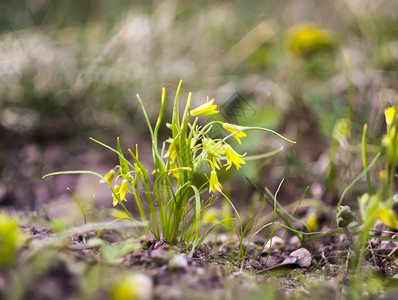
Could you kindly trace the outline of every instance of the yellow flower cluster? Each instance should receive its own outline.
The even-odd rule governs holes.
[[[217,171],[224,167],[227,171],[234,165],[238,171],[246,162],[243,159],[246,153],[242,155],[238,153],[223,139],[219,139],[213,140],[207,136],[207,132],[204,134],[200,132],[199,128],[193,128],[195,137],[194,142],[190,147],[194,158],[196,153],[200,153],[200,159],[198,159],[198,164],[206,160],[211,170],[209,180],[209,193],[222,192],[222,186],[219,181]],[[113,189],[113,207],[122,201],[126,201],[126,196],[129,191],[129,181],[124,174],[123,180],[120,186],[116,183],[121,176],[120,174],[115,178],[115,169],[111,169],[100,182],[106,182],[111,185],[114,180],[115,182]],[[168,175],[178,179],[181,170],[185,170],[187,168],[181,168],[178,163],[178,156],[176,147],[178,147],[172,137],[164,141],[169,144],[166,153],[162,156],[168,160],[167,167]],[[217,106],[212,98],[211,101],[208,96],[205,103],[192,110],[188,110],[191,116],[210,115],[218,113]],[[246,137],[245,127],[227,123],[222,123],[223,128],[241,144],[241,138]],[[135,167],[137,174],[140,170],[135,163]],[[223,159],[227,160],[225,164],[220,163]],[[166,124],[169,129],[172,129],[171,124]],[[138,159],[138,150],[136,155]]]
[[[209,181],[209,192],[222,191],[222,186],[218,180],[217,171],[226,165],[226,170],[228,170],[234,165],[238,169],[246,162],[242,159],[246,154],[241,155],[234,150],[230,145],[223,140],[213,140],[205,136],[201,136],[202,145],[201,149],[211,170]],[[207,96],[207,101],[198,107],[190,111],[191,116],[210,115],[218,113],[217,106],[214,102],[214,99],[209,100]],[[177,178],[178,178],[178,165],[174,162],[176,158],[176,151],[172,139],[167,140],[170,144],[165,156],[166,157],[170,157],[170,165],[169,174]],[[223,128],[240,143],[242,143],[240,139],[247,136],[244,131],[245,127],[227,123],[222,123]],[[224,155],[228,163],[223,165],[220,161]]]
[[[242,157],[246,155],[246,153],[242,155],[238,153],[228,144],[222,141],[215,141],[204,137],[202,141],[203,145],[203,151],[207,154],[207,158],[208,164],[211,169],[211,172],[209,182],[209,192],[221,191],[222,187],[218,180],[217,174],[217,170],[219,170],[224,166],[226,166],[226,170],[228,170],[234,165],[238,171],[242,164],[246,164]],[[226,156],[227,163],[223,165],[221,164],[220,159],[222,155]]]
[[[113,188],[113,206],[116,206],[119,202],[118,198],[122,201],[127,201],[126,199],[126,195],[129,190],[128,191],[128,186],[129,182],[127,179],[123,179],[121,186],[119,186],[116,182],[120,176],[120,175],[115,179],[115,184]],[[108,184],[112,184],[112,183],[115,178],[116,172],[115,174],[115,169],[111,169],[104,177],[105,178],[100,180],[100,183],[104,183],[107,182]]]
[[[223,140],[213,140],[209,138],[202,138],[203,150],[207,155],[208,164],[211,170],[209,181],[209,192],[215,192],[217,191],[221,192],[222,188],[217,175],[217,170],[221,169],[222,165],[220,161],[221,156],[225,154],[227,162],[224,166],[226,166],[226,170],[228,170],[234,165],[238,170],[246,162],[241,158],[247,154],[239,155],[232,147]],[[217,105],[214,105],[214,99],[210,100],[210,102],[208,97],[206,103],[191,111],[191,116],[204,115],[209,115],[217,113]],[[247,136],[244,131],[245,127],[227,123],[222,123],[223,128],[228,132],[241,144],[240,138]]]

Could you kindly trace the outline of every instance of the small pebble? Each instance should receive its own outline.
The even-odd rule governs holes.
[[[219,243],[223,244],[228,242],[229,241],[229,237],[225,234],[220,234],[218,238],[218,243]]]
[[[196,269],[196,273],[198,276],[202,276],[206,274],[204,273],[206,273],[204,268],[201,267]]]
[[[295,235],[291,237],[289,241],[289,244],[292,245],[299,244],[300,242],[299,238]]]
[[[168,260],[168,257],[169,255],[167,251],[161,248],[159,248],[150,252],[150,257],[151,257],[159,262]]]
[[[142,300],[146,299],[150,299],[152,298],[153,284],[151,278],[148,277],[148,276],[141,274],[135,274],[134,277],[136,285],[140,287],[140,291],[137,293],[138,299],[142,299]]]
[[[182,255],[175,255],[170,261],[169,263],[170,269],[175,270],[184,270],[188,269],[188,263],[186,257]]]
[[[267,242],[264,248],[263,253],[267,253],[271,245],[271,249],[277,249],[279,250],[285,247],[285,242],[281,238],[277,236],[273,236],[272,240],[272,244],[271,241],[271,239]]]
[[[235,271],[231,272],[232,277],[236,277],[235,278],[242,276],[242,273],[238,271]]]
[[[387,240],[382,240],[380,243],[379,249],[389,250],[389,249],[391,250],[397,247],[398,247],[398,243],[393,241]]]
[[[297,257],[298,259],[296,263],[301,267],[305,268],[309,268],[311,266],[312,258],[311,254],[308,250],[304,248],[300,248],[300,249],[294,251],[289,255],[292,257]]]
[[[170,286],[168,285],[162,284],[157,286],[156,285],[154,296],[155,299],[163,299],[167,300],[178,299],[182,299],[183,297],[182,292],[180,289],[176,288],[170,288]]]
[[[164,246],[166,243],[164,240],[159,240],[161,241],[156,242],[153,249],[155,250]]]

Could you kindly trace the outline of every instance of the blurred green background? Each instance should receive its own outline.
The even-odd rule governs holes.
[[[117,157],[87,140],[91,136],[113,146],[118,135],[125,148],[138,144],[144,157],[150,145],[148,133],[135,95],[139,93],[153,121],[157,118],[161,88],[167,87],[168,114],[178,81],[183,80],[183,99],[189,91],[193,91],[193,106],[203,103],[208,95],[233,113],[224,118],[231,122],[230,118],[242,125],[264,126],[275,130],[298,143],[293,146],[285,145],[285,151],[277,157],[259,162],[249,163],[239,172],[224,180],[223,186],[232,192],[234,201],[245,200],[251,195],[243,176],[249,176],[261,185],[274,189],[282,178],[286,179],[280,194],[281,200],[289,202],[300,198],[306,186],[310,185],[310,196],[332,204],[335,197],[361,169],[359,145],[362,127],[365,122],[369,124],[371,141],[377,142],[383,129],[383,109],[396,101],[398,84],[398,1],[347,0],[325,1],[308,0],[256,1],[194,1],[56,0],[2,0],[0,4],[0,205],[14,208],[39,209],[45,207],[47,212],[57,217],[68,204],[65,187],[73,188],[81,198],[89,200],[94,191],[102,204],[111,205],[110,194],[97,185],[96,180],[64,176],[41,180],[42,175],[56,170],[89,169],[105,173],[117,163]],[[263,133],[250,133],[237,148],[241,153],[258,154],[276,149],[284,143]],[[336,136],[336,120],[350,119],[351,134]],[[246,103],[239,109],[229,105],[238,93]],[[169,132],[164,125],[162,133],[166,139]],[[330,171],[331,160],[335,168]]]

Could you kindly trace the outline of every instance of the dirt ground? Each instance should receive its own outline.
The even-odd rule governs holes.
[[[308,251],[304,250],[295,236],[281,232],[282,239],[275,235],[271,249],[262,250],[262,240],[258,239],[250,244],[243,271],[239,270],[240,262],[236,261],[239,245],[222,234],[218,238],[216,252],[213,239],[209,239],[198,249],[193,252],[186,250],[184,245],[173,246],[164,241],[152,241],[145,238],[133,239],[134,246],[128,251],[117,254],[109,254],[101,245],[87,243],[86,233],[59,235],[44,225],[22,226],[23,231],[29,238],[29,243],[20,253],[16,267],[0,272],[0,295],[5,299],[116,299],[112,293],[120,275],[124,273],[139,274],[150,282],[150,289],[138,297],[131,299],[240,299],[244,297],[248,299],[305,299],[310,298],[349,299],[350,285],[347,281],[350,271],[350,258],[354,255],[346,238],[340,233],[313,240],[307,239],[305,247]],[[373,254],[368,252],[364,266],[365,278],[375,282],[375,286],[362,291],[361,299],[395,299],[385,297],[394,291],[397,268],[397,255],[398,243],[373,238],[372,243]],[[119,246],[131,238],[131,230],[121,229],[105,230],[101,236],[106,245]],[[46,216],[25,214],[24,218],[30,219],[30,223],[42,224]],[[383,236],[395,237],[395,232],[388,232],[385,227],[379,226]],[[88,231],[87,235],[90,239],[95,237],[95,231]]]

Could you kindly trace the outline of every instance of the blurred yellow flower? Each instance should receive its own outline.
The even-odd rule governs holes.
[[[348,119],[339,119],[335,122],[332,133],[333,138],[337,141],[339,141],[343,138],[347,138],[350,136],[351,130],[351,121]]]
[[[138,274],[132,274],[118,280],[110,295],[112,300],[142,300],[151,299],[152,297],[153,284],[150,278],[144,275]]]
[[[226,170],[230,169],[232,165],[233,164],[236,168],[238,171],[241,165],[242,164],[246,164],[244,160],[241,157],[245,156],[246,154],[241,155],[234,151],[232,147],[229,145],[225,145],[227,162],[225,165],[227,166]]]
[[[213,223],[213,224],[218,222],[218,218],[217,218],[219,214],[217,210],[213,208],[207,209],[203,216],[203,222],[206,223]]]
[[[170,166],[168,174],[171,175],[177,179],[179,178],[179,170],[177,164],[174,162],[170,162]]]
[[[217,191],[221,192],[222,188],[222,187],[219,181],[218,180],[217,174],[215,170],[212,170],[210,175],[209,186],[209,192],[213,192],[213,193]]]
[[[388,226],[388,227],[396,229],[398,224],[398,221],[394,213],[391,209],[383,208],[378,212],[377,217],[380,221]]]
[[[105,180],[101,179],[100,182],[101,183],[109,182],[110,183],[112,182],[115,176],[115,170],[113,169],[111,170],[104,176]]]
[[[231,133],[235,133],[234,135],[233,136],[239,143],[240,145],[241,143],[240,138],[242,137],[246,137],[247,135],[242,131],[238,131],[246,128],[244,127],[232,124],[227,123],[223,123],[223,128],[229,132]],[[236,134],[235,132],[237,132]]]
[[[307,221],[307,225],[309,230],[313,232],[318,230],[319,226],[319,224],[317,216],[315,213],[312,213],[309,217]]]
[[[120,187],[117,185],[115,185],[113,189],[114,190],[113,199],[113,206],[116,206],[119,202],[117,198],[117,197],[119,194]]]
[[[128,219],[129,217],[125,211],[124,210],[114,209],[110,209],[109,214],[109,215],[114,217],[115,218],[119,219],[120,218],[124,218]]]
[[[213,99],[209,101],[209,97],[207,97],[207,100],[205,104],[201,105],[195,109],[192,110],[191,113],[192,116],[203,115],[210,115],[218,113],[217,109],[216,111],[217,105],[213,105],[214,101],[214,97]]]
[[[329,31],[325,30],[314,24],[301,24],[292,27],[289,31],[286,42],[288,48],[292,54],[297,55],[304,55],[325,50],[332,49],[338,44],[336,39],[333,34]]]
[[[9,266],[15,263],[15,262],[19,248],[23,245],[26,237],[20,232],[19,228],[18,219],[8,216],[5,212],[0,212],[0,269],[4,266]]]
[[[383,171],[382,169],[379,173],[379,180],[382,181],[386,180],[387,176],[387,172],[385,169]]]
[[[394,119],[396,115],[396,110],[395,106],[393,106],[388,108],[384,110],[385,115],[385,118],[387,125],[390,125],[394,123]]]
[[[387,135],[383,135],[382,138],[381,143],[384,147],[388,147],[390,143],[390,137]]]

